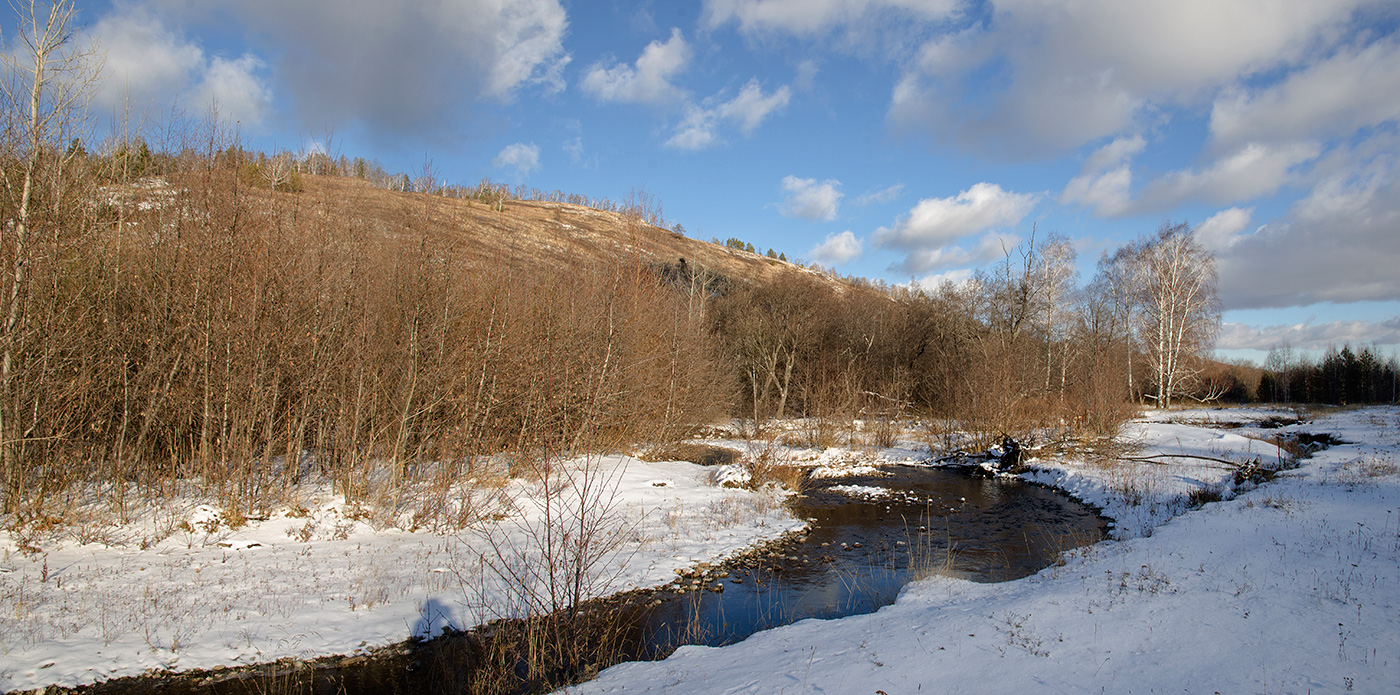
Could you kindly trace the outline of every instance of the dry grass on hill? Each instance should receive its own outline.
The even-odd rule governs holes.
[[[355,178],[306,176],[301,205],[310,205],[333,217],[353,214],[361,224],[374,224],[389,233],[398,233],[404,218],[425,220],[433,231],[459,235],[459,248],[476,259],[507,263],[514,269],[525,269],[538,264],[561,268],[612,262],[637,254],[645,265],[676,265],[682,259],[695,270],[705,270],[744,284],[760,284],[786,271],[820,275],[798,265],[702,241],[644,223],[623,213],[603,211],[567,203],[528,201],[507,201],[499,211],[479,201],[383,190]]]

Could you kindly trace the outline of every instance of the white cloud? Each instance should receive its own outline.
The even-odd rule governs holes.
[[[1225,251],[1243,239],[1241,233],[1247,228],[1253,213],[1253,208],[1232,207],[1221,211],[1212,216],[1196,227],[1194,231],[1196,239],[1207,251],[1216,252]]]
[[[859,257],[862,252],[862,244],[850,230],[836,234],[828,235],[823,242],[812,249],[809,254],[813,259],[819,262],[834,265],[848,262]]]
[[[929,249],[920,249],[909,252],[904,260],[891,267],[893,269],[912,274],[924,273],[931,270],[970,265],[974,262],[972,254],[957,246],[942,246]]]
[[[892,269],[904,273],[915,275],[935,270],[967,266],[981,265],[1003,257],[1006,252],[1019,244],[1021,240],[1018,236],[989,232],[977,239],[970,249],[955,245],[947,245],[911,250],[902,261],[893,265]]]
[[[719,137],[717,133],[716,115],[713,111],[690,105],[687,109],[686,115],[678,125],[676,130],[672,137],[667,141],[666,145],[675,149],[690,150],[700,150],[719,143]]]
[[[911,282],[909,286],[929,292],[935,292],[946,286],[958,287],[973,280],[974,274],[973,269],[954,269],[946,272],[926,275]]]
[[[267,67],[261,59],[250,53],[232,61],[218,56],[208,57],[201,47],[170,30],[161,20],[140,6],[121,5],[114,12],[104,16],[92,27],[91,33],[104,51],[106,79],[100,84],[94,100],[97,107],[129,121],[133,129],[163,116],[171,106],[202,114],[212,105],[217,105],[222,120],[255,127],[268,114],[272,91],[260,75]]]
[[[1391,345],[1400,344],[1400,315],[1379,322],[1357,321],[1337,321],[1315,324],[1311,322],[1289,325],[1278,325],[1258,327],[1239,323],[1224,323],[1216,344],[1217,349],[1248,349],[1267,350],[1284,345],[1303,350],[1322,350],[1332,346],[1350,345],[1357,346],[1376,344]]]
[[[581,136],[577,136],[564,142],[561,149],[567,154],[572,162],[576,164],[581,164],[585,162],[585,150]]]
[[[538,168],[540,151],[534,143],[516,143],[505,146],[492,161],[493,166],[504,169],[515,169],[521,177],[527,176]]]
[[[209,64],[200,82],[189,93],[187,100],[193,106],[199,107],[218,106],[220,118],[228,122],[236,122],[246,126],[258,126],[269,111],[272,97],[270,88],[256,76],[266,67],[262,60],[253,55],[245,55],[233,61],[215,57]]]
[[[1165,209],[1182,202],[1197,200],[1215,204],[1228,204],[1270,195],[1295,178],[1295,168],[1314,160],[1322,153],[1322,147],[1316,143],[1293,143],[1270,145],[1256,143],[1247,145],[1215,162],[1211,167],[1202,171],[1186,170],[1169,173],[1147,184],[1134,207],[1142,211]]]
[[[486,93],[499,98],[507,97],[522,84],[536,83],[545,85],[548,92],[564,90],[563,69],[572,58],[562,50],[562,41],[567,29],[567,14],[556,0],[525,0],[499,4],[495,33],[495,58],[486,87]]]
[[[90,30],[106,54],[105,72],[108,76],[94,99],[99,105],[115,109],[121,107],[124,98],[154,100],[161,109],[183,91],[206,62],[201,48],[168,30],[160,20],[139,8],[130,8],[128,13],[112,13],[101,18]]]
[[[892,202],[901,194],[904,188],[904,184],[896,184],[885,188],[866,192],[854,199],[853,203],[858,206],[864,206],[872,204],[880,204]]]
[[[782,182],[782,188],[789,193],[780,209],[781,213],[786,216],[812,220],[832,220],[836,217],[840,201],[844,194],[839,191],[840,182],[836,180],[827,180],[820,182],[814,179],[806,179],[787,175]]]
[[[1087,158],[1081,171],[1081,175],[1092,175],[1110,168],[1115,168],[1129,161],[1144,150],[1146,146],[1146,140],[1140,135],[1117,138],[1097,150]]]
[[[674,134],[666,143],[669,147],[687,150],[699,150],[722,142],[718,131],[724,122],[735,123],[744,135],[751,135],[768,116],[785,108],[790,101],[792,90],[786,85],[765,96],[757,78],[750,80],[733,99],[722,100],[722,93],[709,98],[701,105],[687,104],[685,116],[677,126]]]
[[[960,3],[955,0],[705,0],[703,20],[708,28],[715,28],[732,21],[738,22],[741,30],[748,33],[777,32],[805,35],[822,33],[842,25],[847,25],[865,20],[872,15],[887,14],[929,20],[946,17],[958,9]]]
[[[786,107],[791,97],[791,89],[786,86],[780,87],[771,94],[764,96],[758,79],[752,78],[740,91],[736,97],[720,105],[717,110],[719,116],[737,122],[743,134],[751,134],[771,114]]]
[[[1290,74],[1280,82],[1260,89],[1236,87],[1221,94],[1214,102],[1210,123],[1211,133],[1218,145],[1229,146],[1252,140],[1298,140],[1343,133],[1400,119],[1400,44],[1394,38],[1362,47],[1347,47],[1327,59]]]
[[[1058,198],[1059,202],[1063,204],[1076,203],[1093,208],[1095,214],[1102,217],[1112,217],[1128,213],[1131,208],[1131,189],[1132,175],[1129,165],[1124,164],[1108,171],[1092,175],[1081,175],[1071,180]]]
[[[889,112],[891,122],[963,146],[990,149],[1019,158],[1061,151],[1150,124],[1167,107],[1195,107],[1208,103],[1220,90],[1246,79],[1304,63],[1341,39],[1355,9],[1371,0],[1340,0],[1333,2],[1254,0],[1162,0],[1150,2],[1091,0],[1048,2],[1041,0],[1002,0],[996,3],[990,19],[956,33],[940,32],[935,25],[914,59],[901,61],[908,67],[892,93]]]
[[[875,246],[905,250],[906,258],[892,267],[900,272],[919,274],[940,269],[984,263],[1000,256],[1006,248],[1014,247],[1018,242],[1015,238],[994,231],[1019,224],[1036,204],[1036,195],[1011,193],[994,184],[982,182],[951,197],[923,199],[892,228],[880,227],[873,235]],[[978,234],[982,235],[970,249],[958,243]]]
[[[691,51],[679,28],[674,28],[667,42],[653,41],[643,51],[634,64],[594,65],[585,76],[581,84],[583,91],[602,101],[629,103],[662,104],[683,99],[685,95],[683,91],[670,82],[671,78],[684,69],[689,60]]]
[[[932,249],[989,229],[1012,226],[1020,222],[1035,204],[1036,197],[1031,194],[1018,194],[1006,191],[998,185],[984,182],[975,185],[952,197],[923,199],[902,219],[892,228],[881,228],[875,232],[875,241],[878,246],[911,250]]]
[[[1282,218],[1268,221],[1255,232],[1235,238],[1218,256],[1221,300],[1226,309],[1292,306],[1322,302],[1393,301],[1400,297],[1400,238],[1400,189],[1395,152],[1400,150],[1400,136],[1392,133],[1374,138],[1318,164],[1333,172],[1317,181],[1306,197],[1296,201]]]
[[[1080,174],[1071,180],[1058,198],[1061,204],[1077,203],[1093,208],[1096,215],[1108,217],[1124,214],[1129,208],[1132,176],[1129,161],[1146,148],[1146,141],[1140,134],[1129,137],[1117,138],[1097,150],[1087,157]]]
[[[562,42],[568,26],[567,15],[558,0],[407,0],[391,3],[374,0],[242,0],[232,3],[221,0],[186,0],[176,3],[148,0],[171,23],[186,17],[206,18],[211,10],[240,24],[228,30],[261,37],[278,48],[272,73],[277,79],[276,92],[288,98],[302,125],[318,129],[360,123],[382,138],[424,138],[461,128],[461,114],[472,103],[482,99],[507,100],[531,84],[550,91],[562,88],[562,68],[570,61]]]

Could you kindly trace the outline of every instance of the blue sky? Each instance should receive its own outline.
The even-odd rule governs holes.
[[[86,32],[107,51],[108,79],[93,103],[105,128],[124,102],[132,120],[155,126],[172,107],[196,115],[215,103],[252,147],[298,150],[329,141],[331,151],[374,158],[389,170],[418,171],[428,157],[441,179],[461,183],[490,180],[618,199],[643,186],[692,237],[740,239],[851,274],[899,283],[962,279],[1032,233],[1065,235],[1077,245],[1081,280],[1091,277],[1098,255],[1168,222],[1189,221],[1218,258],[1225,318],[1220,353],[1259,359],[1271,345],[1379,344],[1388,354],[1400,340],[1400,3],[1359,0],[997,0],[711,0],[696,2],[513,0],[239,0],[139,0],[79,3]]]

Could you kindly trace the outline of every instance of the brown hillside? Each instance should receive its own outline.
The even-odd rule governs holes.
[[[297,195],[303,210],[308,204],[337,223],[371,225],[394,235],[424,228],[440,241],[457,241],[458,250],[483,262],[504,262],[519,270],[543,265],[560,268],[609,262],[635,254],[646,265],[677,266],[682,259],[694,270],[705,270],[745,284],[759,284],[783,272],[799,272],[830,280],[827,276],[795,264],[694,239],[643,222],[622,213],[597,210],[574,204],[518,200],[505,202],[500,212],[483,202],[430,195],[383,190],[351,177],[305,176],[303,193],[275,195]]]

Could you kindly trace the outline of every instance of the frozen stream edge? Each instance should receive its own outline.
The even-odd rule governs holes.
[[[830,621],[805,621],[755,635],[741,644],[722,648],[684,647],[664,662],[621,664],[566,692],[917,692],[1392,692],[1400,679],[1400,424],[1400,407],[1341,410],[1292,430],[1332,433],[1347,443],[1327,449],[1263,486],[1224,489],[1224,472],[1186,462],[1158,467],[1125,496],[1123,482],[1074,461],[1038,461],[1030,478],[1063,487],[1118,519],[1120,542],[1105,542],[1068,555],[1064,564],[1019,581],[981,585],[944,577],[908,584],[896,603],[871,614]],[[1272,446],[1241,436],[1262,431],[1211,429],[1204,420],[1252,418],[1262,410],[1199,410],[1152,417],[1131,426],[1145,453],[1269,456]],[[1207,485],[1220,485],[1226,500],[1188,511],[1184,496]]]

